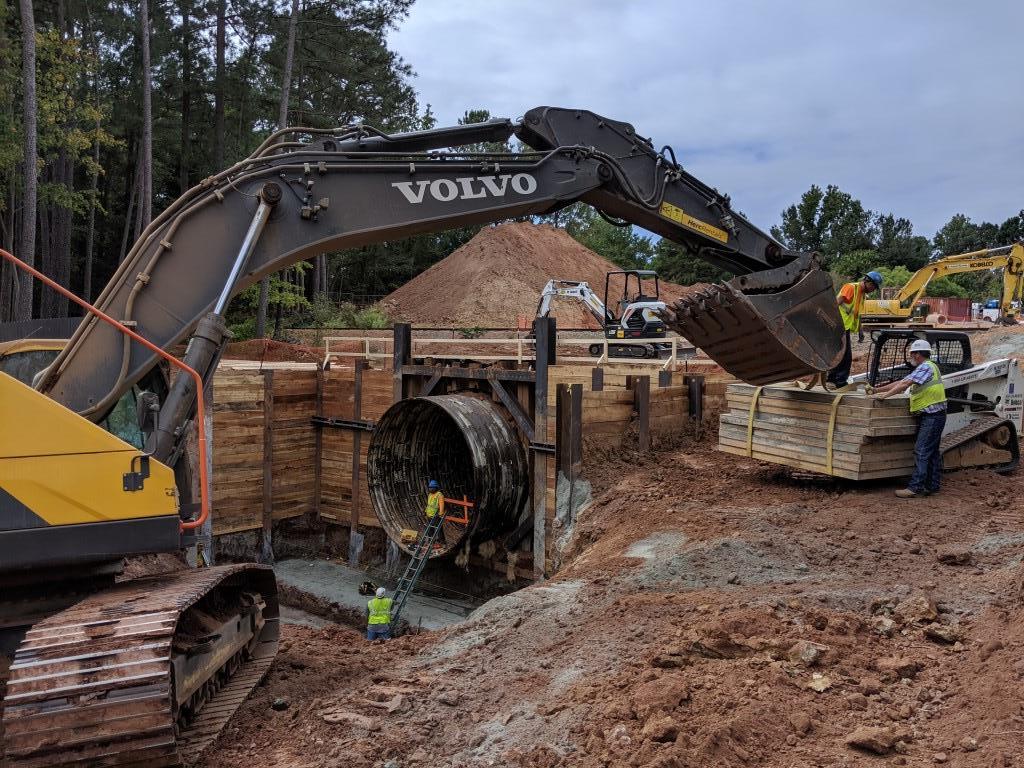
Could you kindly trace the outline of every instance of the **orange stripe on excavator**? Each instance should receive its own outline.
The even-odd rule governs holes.
[[[198,413],[204,413],[203,382],[198,372],[86,301],[5,250],[0,247],[0,256],[22,270],[101,320],[145,347],[191,377],[196,387],[196,404]],[[180,523],[181,531],[193,530],[203,525],[209,517],[210,511],[207,466],[207,451],[204,418],[196,418],[199,457],[201,513],[195,520]]]

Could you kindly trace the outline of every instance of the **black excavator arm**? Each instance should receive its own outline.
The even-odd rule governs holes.
[[[225,337],[223,314],[231,297],[264,276],[318,254],[445,229],[551,212],[579,200],[591,204],[605,215],[643,227],[683,244],[697,256],[738,274],[731,282],[676,304],[666,320],[729,371],[750,382],[765,383],[829,368],[842,353],[841,326],[827,273],[818,269],[814,255],[791,253],[730,209],[729,199],[686,173],[667,150],[658,152],[629,125],[583,111],[544,107],[530,110],[519,123],[508,120],[390,135],[360,125],[330,130],[295,128],[276,132],[247,159],[207,179],[176,200],[147,228],[97,299],[96,305],[164,349],[192,335],[185,361],[211,375]],[[120,395],[156,364],[154,355],[102,324],[87,318],[35,386],[57,401],[93,420],[101,419]],[[156,457],[166,460],[193,405],[186,376],[159,413]],[[468,153],[458,149],[478,142],[503,141],[514,135],[535,151],[512,154]]]

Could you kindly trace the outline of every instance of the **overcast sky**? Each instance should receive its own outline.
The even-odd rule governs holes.
[[[391,38],[391,46],[414,67],[421,103],[431,103],[440,124],[453,124],[467,109],[486,108],[495,116],[518,117],[536,105],[580,107],[630,123],[658,145],[672,144],[682,165],[703,181],[732,196],[734,207],[766,230],[812,184],[836,184],[874,210],[911,218],[916,233],[930,236],[956,212],[999,223],[1024,208],[1024,70],[1021,37],[1024,24],[1023,0],[763,0],[676,0],[417,0],[406,23]]]

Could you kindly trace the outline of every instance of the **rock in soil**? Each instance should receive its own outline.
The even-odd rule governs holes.
[[[845,743],[849,746],[882,755],[889,753],[900,738],[897,734],[888,728],[861,726],[846,736]]]

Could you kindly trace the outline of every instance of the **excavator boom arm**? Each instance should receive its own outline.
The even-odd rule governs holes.
[[[804,359],[789,366],[805,371],[822,368],[838,358],[838,312],[820,299],[832,286],[809,255],[789,252],[729,208],[729,200],[684,172],[667,151],[657,152],[629,126],[583,111],[545,107],[529,111],[521,124],[504,120],[390,136],[361,126],[331,130],[287,129],[272,136],[247,159],[207,179],[170,205],[145,231],[97,299],[95,305],[164,349],[184,340],[211,308],[222,315],[227,299],[268,274],[320,254],[457,227],[548,213],[579,200],[682,243],[698,256],[747,277],[719,306],[724,314],[705,306],[695,314],[713,318],[711,330],[720,336],[723,323],[738,325],[729,338],[749,338],[750,330],[730,302],[747,302],[742,294],[748,284],[755,295],[771,294],[776,303],[747,314],[781,338],[772,313],[785,315],[788,305],[776,292],[816,272],[812,301],[829,350],[823,355],[807,353],[815,344],[803,344]],[[122,393],[157,363],[154,354],[87,318],[35,386],[52,398],[91,419],[101,419]],[[508,154],[460,152],[457,147],[473,142],[503,140],[513,134],[537,151]],[[704,339],[705,329],[692,323],[695,305],[679,315],[681,331],[715,358],[717,339]],[[743,378],[745,369],[740,359],[731,369]],[[800,304],[806,310],[808,290],[801,289]],[[801,345],[786,341],[786,354]],[[770,376],[788,375],[777,365]]]
[[[547,316],[551,309],[551,299],[556,298],[572,298],[580,300],[602,327],[609,323],[614,321],[614,317],[586,282],[558,280],[549,280],[541,294],[536,315],[538,318]]]

